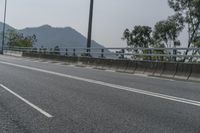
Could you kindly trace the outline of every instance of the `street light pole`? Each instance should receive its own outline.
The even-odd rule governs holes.
[[[88,30],[87,45],[87,55],[90,56],[91,41],[91,40],[92,36],[91,38],[92,34],[92,26],[93,16],[93,12],[94,0],[90,0],[90,4],[89,19]]]
[[[3,54],[4,47],[5,43],[5,33],[6,19],[7,5],[7,0],[5,0],[5,4],[4,17],[3,30],[2,43],[2,49],[1,54]]]

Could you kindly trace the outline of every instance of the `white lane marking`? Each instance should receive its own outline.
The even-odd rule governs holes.
[[[45,73],[50,74],[67,78],[73,79],[90,83],[100,85],[117,89],[122,90],[124,90],[140,94],[150,96],[159,98],[163,99],[177,102],[187,104],[196,106],[200,107],[200,102],[188,99],[173,96],[157,93],[151,92],[129,87],[118,85],[104,82],[90,79],[84,78],[79,77],[65,74],[60,73],[46,70],[33,67],[25,66],[17,64],[16,64],[5,62],[0,61],[1,64],[4,64],[17,67],[26,69],[36,71]]]
[[[24,98],[22,97],[18,94],[14,92],[5,86],[1,84],[0,85],[1,87],[15,96],[21,100],[25,103],[27,104],[42,114],[49,118],[50,118],[54,117],[48,113],[35,105],[30,102]]]

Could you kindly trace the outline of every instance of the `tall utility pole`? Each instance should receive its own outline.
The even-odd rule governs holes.
[[[90,5],[89,18],[88,31],[87,44],[87,50],[88,56],[90,55],[91,41],[92,36],[91,38],[92,35],[92,26],[93,16],[93,12],[94,0],[90,0]]]
[[[5,33],[6,19],[7,5],[7,0],[5,0],[5,4],[4,17],[3,30],[2,43],[2,47],[1,51],[2,49],[1,54],[3,54],[3,53],[5,42]]]

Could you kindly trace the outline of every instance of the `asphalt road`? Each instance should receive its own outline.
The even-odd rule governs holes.
[[[0,133],[200,133],[200,83],[189,82],[164,79],[119,73],[105,71],[88,68],[76,67],[44,60],[40,60],[28,58],[19,58],[4,56],[0,56]]]

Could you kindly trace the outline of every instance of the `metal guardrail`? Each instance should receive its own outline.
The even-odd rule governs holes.
[[[21,52],[27,53],[44,54],[49,54],[53,55],[53,54],[57,55],[66,56],[88,56],[97,58],[122,59],[130,60],[134,60],[163,61],[169,61],[173,62],[177,61],[194,62],[199,62],[200,60],[200,48],[129,48],[131,47],[123,48],[93,48],[89,49],[85,48],[44,48],[22,47],[5,47],[4,50],[20,51]],[[188,53],[187,55],[185,54]]]

